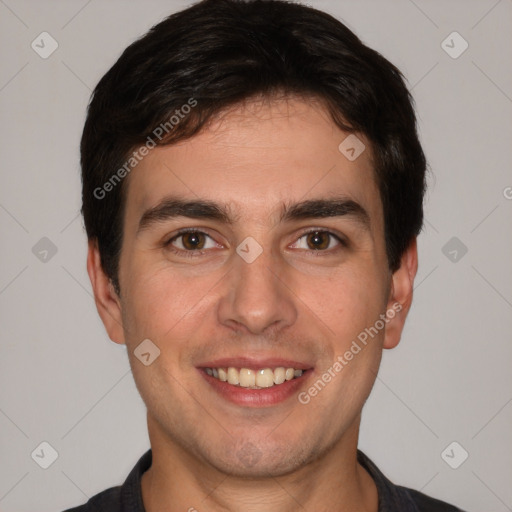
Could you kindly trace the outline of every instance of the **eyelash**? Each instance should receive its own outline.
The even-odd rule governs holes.
[[[186,251],[179,249],[175,248],[171,243],[176,240],[185,234],[192,233],[198,233],[203,234],[211,238],[208,234],[204,232],[194,228],[184,228],[177,231],[179,232],[163,244],[165,247],[170,249],[173,253],[184,257],[191,258],[201,256],[205,254],[206,250],[190,250]]]
[[[178,233],[164,243],[164,247],[168,248],[175,254],[188,258],[199,257],[205,254],[208,249],[204,250],[189,250],[185,251],[180,249],[177,249],[171,244],[185,234],[192,233],[196,233],[203,234],[210,238],[213,238],[206,233],[195,228],[185,228],[178,230]],[[329,235],[337,240],[342,248],[348,248],[348,243],[340,236],[325,229],[313,228],[312,229],[302,232],[296,241],[311,233],[320,233]],[[327,249],[325,250],[305,250],[306,253],[318,256],[322,253],[331,253],[334,249]]]

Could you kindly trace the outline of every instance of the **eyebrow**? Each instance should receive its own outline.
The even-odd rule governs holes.
[[[231,215],[228,205],[219,204],[209,200],[200,199],[194,200],[187,200],[174,197],[163,198],[156,206],[145,210],[140,219],[137,234],[157,224],[179,217],[184,217],[217,221],[227,225],[233,225],[239,218]],[[360,204],[349,198],[341,197],[308,200],[292,204],[288,203],[282,205],[279,221],[280,223],[298,220],[321,218],[348,217],[352,218],[368,231],[371,227],[369,214]]]
[[[281,215],[280,222],[308,219],[341,217],[346,216],[352,218],[361,224],[365,229],[370,230],[371,224],[369,215],[365,208],[355,201],[351,199],[343,197],[339,198],[319,199],[309,200],[289,205],[284,207]]]

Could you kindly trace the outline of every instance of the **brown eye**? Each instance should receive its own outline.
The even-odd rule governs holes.
[[[306,240],[309,248],[313,250],[322,250],[328,248],[330,243],[330,239],[331,235],[329,233],[325,232],[316,231],[308,234]]]
[[[346,246],[345,242],[337,235],[328,231],[322,230],[313,230],[303,234],[291,247],[294,248],[303,249],[310,252],[331,252],[331,250],[341,249],[341,248]]]
[[[203,249],[205,242],[205,238],[203,233],[195,232],[187,233],[181,235],[183,247],[188,250]]]
[[[189,253],[200,252],[204,249],[210,249],[216,247],[215,241],[207,234],[201,231],[192,230],[188,231],[183,231],[172,238],[165,243],[166,246],[177,251],[181,251],[183,253]]]

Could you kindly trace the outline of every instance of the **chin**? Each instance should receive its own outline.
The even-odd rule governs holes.
[[[300,441],[294,447],[290,443],[280,444],[266,440],[258,442],[254,439],[243,442],[237,442],[236,446],[227,446],[221,450],[210,450],[206,458],[211,465],[221,472],[233,477],[253,479],[283,476],[293,472],[302,467],[308,462],[316,458],[314,453],[306,453],[307,449]]]

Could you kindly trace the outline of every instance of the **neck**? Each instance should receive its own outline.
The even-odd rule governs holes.
[[[272,510],[279,512],[292,512],[300,508],[322,512],[337,510],[341,512],[357,510],[367,512],[378,512],[378,496],[374,481],[364,468],[357,463],[357,443],[360,418],[326,454],[286,475],[251,478],[225,474],[209,464],[199,460],[182,447],[165,436],[148,415],[148,425],[152,450],[152,465],[142,476],[142,496],[146,512],[155,512],[159,510],[180,510],[192,512],[232,512],[242,510],[249,512],[262,512]]]

